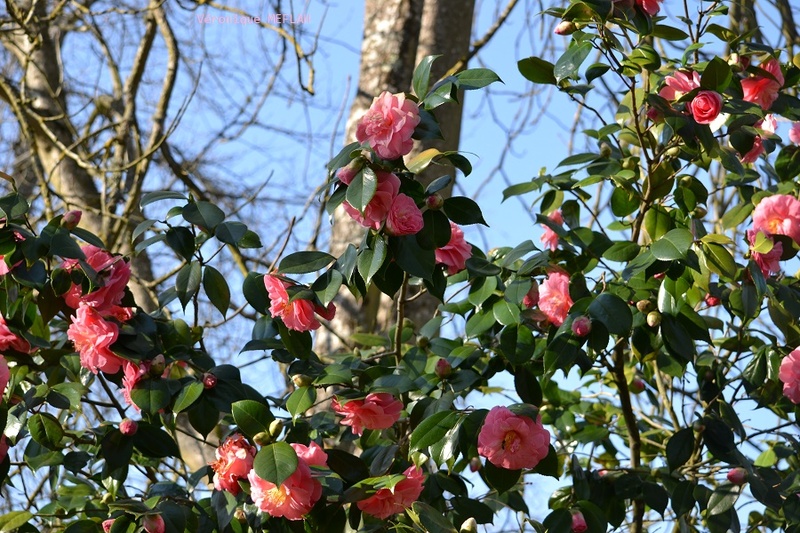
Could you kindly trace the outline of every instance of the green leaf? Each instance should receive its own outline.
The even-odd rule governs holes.
[[[800,147],[792,145],[783,148],[779,153],[775,162],[775,171],[782,182],[790,181],[800,175]]]
[[[504,299],[499,300],[493,305],[492,310],[494,317],[499,323],[505,326],[519,324],[520,311],[519,306],[511,303]]]
[[[187,261],[191,261],[195,250],[195,241],[194,236],[189,228],[181,226],[169,228],[166,234],[166,241],[170,248]]]
[[[180,451],[176,443],[173,439],[164,429],[148,423],[140,422],[137,432],[133,437],[133,444],[143,455],[154,458],[179,457]]]
[[[24,525],[31,519],[34,517],[33,513],[26,511],[12,511],[0,516],[0,532],[4,533],[9,532],[16,531]]]
[[[362,249],[358,256],[357,265],[358,271],[368,285],[372,278],[380,269],[387,255],[387,244],[379,234],[376,238],[372,248],[368,248]]]
[[[342,273],[332,267],[324,274],[317,279],[311,286],[311,290],[314,291],[323,306],[327,306],[336,296],[343,282],[343,277]]]
[[[668,492],[661,486],[652,482],[647,481],[642,484],[642,493],[644,502],[663,517],[665,511],[669,502]]]
[[[316,399],[316,388],[306,386],[298,388],[290,395],[286,402],[286,409],[292,416],[293,420],[303,415],[309,409],[313,406]]]
[[[243,283],[243,294],[248,303],[258,312],[262,314],[268,314],[268,310],[270,302],[264,281],[264,275],[254,272],[249,272]]]
[[[69,231],[63,228],[59,228],[53,236],[50,245],[50,252],[55,255],[65,258],[69,258],[85,260],[85,256],[80,247],[71,236]]]
[[[389,243],[393,253],[392,254],[398,266],[409,274],[430,281],[433,279],[433,271],[435,267],[435,254],[434,250],[427,250],[420,247],[415,235],[401,237],[391,238]]]
[[[231,412],[235,423],[242,432],[249,437],[252,438],[257,434],[262,432],[269,431],[269,425],[274,419],[269,407],[260,402],[253,400],[241,400],[231,404]]]
[[[443,154],[436,148],[430,148],[423,151],[408,161],[406,165],[408,170],[412,173],[417,174],[426,169],[431,163],[435,159]]]
[[[435,60],[442,55],[431,55],[423,58],[417,66],[414,72],[412,82],[412,86],[414,93],[419,99],[423,99],[426,95],[429,87],[431,66]]]
[[[422,501],[417,501],[412,504],[410,515],[418,517],[418,523],[426,531],[441,533],[457,533],[456,529],[448,519],[440,511]]]
[[[181,268],[177,275],[175,289],[184,310],[186,306],[192,299],[198,291],[200,284],[202,271],[200,262],[196,261],[192,261]]]
[[[554,65],[548,61],[532,56],[518,61],[518,69],[523,76],[530,81],[539,84],[548,84],[555,85],[557,82],[554,73]]]
[[[204,266],[203,282],[203,286],[207,296],[214,307],[225,317],[230,304],[230,300],[231,296],[229,287],[225,278],[220,272],[210,265]]]
[[[64,430],[59,421],[52,414],[46,413],[37,413],[28,418],[28,429],[33,440],[48,449],[57,450],[61,448],[61,441],[64,436]]]
[[[443,206],[443,211],[448,218],[455,223],[460,225],[481,224],[488,226],[484,219],[480,208],[474,200],[466,197],[452,197],[445,200]]]
[[[570,47],[557,61],[554,67],[553,73],[557,82],[568,78],[573,79],[578,79],[578,70],[581,65],[588,56],[592,49],[591,41],[584,41],[576,45]]]
[[[172,409],[174,413],[179,413],[190,407],[202,394],[204,390],[204,386],[202,382],[198,381],[191,381],[185,385],[177,396],[175,402],[173,409]]]
[[[666,449],[666,457],[670,471],[673,471],[682,466],[690,459],[694,451],[694,433],[692,428],[684,428],[672,435],[667,442]]]
[[[424,451],[430,446],[438,442],[444,438],[448,431],[454,427],[458,420],[458,414],[453,411],[440,411],[421,421],[419,425],[415,428],[410,437],[410,450],[415,451]]]
[[[502,83],[502,81],[496,73],[489,69],[483,68],[466,69],[458,73],[454,76],[458,79],[458,88],[465,90],[473,90],[482,88],[498,81]]]
[[[600,322],[605,326],[609,333],[619,335],[626,335],[630,332],[632,325],[632,314],[629,305],[618,296],[608,293],[602,293],[592,301],[587,310],[588,313],[591,318]]]
[[[182,215],[186,221],[199,227],[210,233],[214,231],[217,226],[224,221],[225,215],[221,209],[212,203],[204,201],[199,201],[186,205],[183,210]]]
[[[319,251],[299,251],[291,254],[282,259],[278,269],[281,273],[290,274],[298,274],[315,272],[328,266],[336,259],[333,256],[325,252]]]
[[[727,89],[732,79],[732,72],[730,67],[726,61],[718,57],[714,57],[707,65],[701,76],[701,88],[722,93]]]
[[[187,201],[189,199],[184,194],[172,191],[154,191],[143,194],[140,203],[140,207],[145,207],[145,206],[160,200],[171,199]]]
[[[347,188],[346,197],[347,202],[361,213],[363,213],[369,203],[372,199],[377,189],[378,180],[374,171],[368,167],[364,167],[353,179]]]
[[[137,382],[131,392],[131,399],[144,413],[155,414],[160,410],[168,406],[171,398],[171,396],[167,380],[155,378],[157,379],[144,379]]]
[[[707,511],[709,515],[714,515],[723,513],[731,509],[737,500],[741,491],[741,487],[730,483],[722,483],[711,495],[708,502]]]
[[[496,324],[496,320],[492,312],[485,311],[481,311],[471,316],[467,321],[465,328],[465,333],[467,337],[476,337],[491,328]]]
[[[350,163],[351,160],[355,158],[357,154],[360,155],[360,143],[354,142],[345,146],[341,150],[327,165],[328,171],[332,173],[340,168],[345,166]]]
[[[423,219],[424,225],[422,230],[416,234],[417,242],[422,248],[435,250],[437,248],[441,248],[449,243],[451,236],[451,230],[449,222],[445,214],[440,211],[428,210],[423,213]]]
[[[638,244],[628,241],[617,241],[602,254],[604,258],[612,261],[621,262],[627,262],[633,260],[639,253],[641,248]]]
[[[261,449],[257,454],[254,461],[254,469],[258,477],[279,486],[294,473],[297,468],[298,462],[297,456],[293,448],[288,444],[284,442],[276,442]]]
[[[694,485],[689,481],[679,481],[673,490],[671,496],[671,507],[677,516],[681,516],[690,511],[695,506],[695,499],[693,495]]]
[[[670,231],[652,244],[650,250],[654,257],[659,260],[665,261],[681,259],[685,259],[694,237],[690,231],[681,228],[677,228]]]
[[[215,231],[216,238],[222,242],[227,244],[236,245],[244,238],[248,231],[247,226],[241,222],[231,221],[225,222],[218,225]]]
[[[703,253],[701,256],[701,261],[704,261],[709,270],[724,278],[734,279],[737,272],[736,264],[732,255],[724,246],[714,243],[703,243],[702,248]]]
[[[688,39],[689,35],[677,28],[668,25],[656,24],[652,34],[655,37],[671,41],[680,41]]]
[[[498,467],[487,460],[480,471],[489,486],[493,488],[502,494],[517,485],[521,475],[521,470],[510,470]]]

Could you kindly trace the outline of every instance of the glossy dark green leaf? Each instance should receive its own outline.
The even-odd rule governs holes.
[[[727,89],[732,79],[732,73],[730,65],[724,60],[715,56],[707,65],[701,76],[701,88],[704,89],[721,93]]]
[[[184,194],[172,191],[154,191],[143,194],[140,203],[140,207],[144,207],[157,201],[168,199],[188,201],[188,198]]]
[[[570,47],[557,61],[554,67],[553,74],[555,78],[559,82],[564,79],[578,79],[578,71],[581,65],[588,56],[592,49],[591,43],[587,41],[583,41]]]
[[[225,317],[230,304],[231,295],[226,278],[220,272],[210,265],[204,266],[203,282],[203,286],[207,296],[214,307]]]
[[[137,432],[132,438],[134,446],[145,456],[154,458],[177,457],[181,455],[177,444],[174,440],[164,429],[148,423],[140,422],[138,426]]]
[[[415,95],[420,99],[424,98],[426,95],[429,87],[431,66],[435,60],[442,55],[431,55],[423,58],[419,63],[415,69],[412,80],[412,87]]]
[[[392,254],[399,267],[411,275],[417,277],[431,281],[435,265],[435,255],[434,250],[426,250],[419,246],[415,236],[408,236],[391,238],[389,242]]]
[[[554,73],[554,65],[546,60],[534,56],[517,61],[518,68],[523,77],[535,83],[542,84],[549,84],[554,85],[557,83]]]
[[[592,319],[597,320],[605,325],[609,333],[619,335],[628,335],[632,326],[632,313],[628,304],[618,296],[610,293],[602,293],[594,299],[587,309],[588,314]]]
[[[335,259],[332,255],[321,251],[299,251],[291,254],[283,258],[280,263],[278,269],[281,273],[288,274],[308,273],[317,271],[330,265]]]
[[[450,224],[445,214],[440,211],[428,210],[423,213],[423,220],[424,224],[423,228],[416,236],[418,244],[425,249],[435,249],[443,247],[450,241],[451,235],[451,231]]]
[[[800,147],[793,145],[783,147],[779,153],[775,162],[775,170],[781,181],[790,181],[800,175]]]
[[[177,226],[168,229],[166,233],[166,242],[178,255],[187,261],[191,261],[193,255],[195,250],[195,241],[194,236],[189,228],[181,226]]]
[[[218,225],[215,231],[215,236],[222,242],[228,244],[236,245],[244,238],[248,231],[247,226],[241,222],[233,221],[227,221]]]
[[[520,479],[521,475],[521,470],[510,470],[498,467],[487,460],[480,472],[489,486],[495,489],[501,494],[508,491],[516,485]]]
[[[287,442],[276,442],[262,448],[257,454],[254,461],[254,469],[256,474],[260,478],[279,486],[290,476],[294,473],[298,465],[298,458],[293,448]]]
[[[458,88],[465,90],[473,90],[485,87],[495,82],[503,82],[496,73],[489,69],[483,68],[473,68],[459,72],[455,76],[458,80]]]
[[[445,215],[452,221],[457,224],[462,225],[481,224],[488,226],[484,219],[480,208],[474,200],[466,197],[452,197],[444,200],[443,210]]]
[[[346,195],[346,199],[349,204],[363,214],[366,207],[372,199],[377,189],[378,179],[374,171],[368,167],[364,167],[352,180],[347,189]]]
[[[358,256],[357,265],[358,271],[367,284],[371,281],[372,277],[379,271],[387,255],[388,249],[386,242],[379,234],[375,239],[372,248],[365,248],[361,250]]]
[[[242,432],[252,439],[256,434],[269,431],[269,425],[275,419],[268,406],[260,402],[253,400],[241,400],[231,404],[231,412],[235,423]]]
[[[199,201],[186,205],[183,209],[182,216],[186,221],[199,227],[208,232],[213,232],[218,224],[224,221],[225,216],[223,211],[219,207],[212,203],[204,201]]]
[[[286,410],[292,415],[293,419],[303,416],[307,410],[313,406],[316,399],[316,389],[312,387],[299,387],[290,395],[286,402]]]
[[[168,406],[171,398],[169,387],[167,380],[161,379],[143,379],[138,381],[131,391],[131,400],[145,413],[156,414],[160,410]]]
[[[687,230],[681,228],[677,228],[668,232],[652,244],[650,250],[654,257],[659,260],[665,261],[681,259],[685,259],[693,240],[693,235]]]
[[[28,418],[28,430],[31,436],[36,442],[45,447],[51,449],[56,450],[61,448],[61,441],[64,436],[64,430],[59,421],[51,413],[37,413]]]
[[[453,411],[440,411],[425,419],[415,428],[410,437],[410,449],[416,451],[424,451],[430,446],[443,439],[446,433],[455,426],[458,420],[458,414]]]
[[[262,314],[267,314],[270,302],[264,281],[264,275],[254,272],[249,272],[243,283],[243,294],[248,303],[258,312]]]
[[[202,270],[200,262],[193,261],[185,265],[180,269],[176,278],[176,283],[175,287],[178,298],[184,309],[196,294],[200,286]]]
[[[684,428],[672,435],[667,442],[666,449],[666,456],[668,464],[670,470],[673,471],[682,466],[690,459],[694,451],[694,433],[692,428]]]

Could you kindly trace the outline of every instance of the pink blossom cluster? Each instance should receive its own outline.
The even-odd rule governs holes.
[[[417,501],[423,489],[424,477],[422,469],[416,466],[412,465],[403,472],[405,479],[400,481],[392,488],[381,488],[376,493],[365,499],[357,502],[357,507],[364,512],[380,519],[384,519],[403,511]]]
[[[352,428],[353,434],[362,435],[365,429],[374,430],[388,429],[399,419],[404,404],[388,393],[369,393],[364,400],[351,400],[341,404],[335,397],[332,401],[332,407],[335,412],[344,418],[341,423]]]
[[[720,115],[723,103],[723,96],[714,90],[699,90],[688,104],[688,110],[698,124],[712,124]],[[666,76],[665,84],[659,92],[660,96],[668,100],[675,101],[694,90],[699,89],[701,81],[698,72],[677,70],[673,75]]]
[[[783,243],[774,241],[773,235],[784,235],[789,237],[796,243],[800,244],[800,200],[790,195],[772,195],[761,200],[752,213],[753,227],[747,231],[747,237],[751,247],[751,256],[760,268],[765,277],[778,273],[780,269],[779,261],[783,252]],[[770,252],[758,252],[753,249],[759,232],[774,242]]]
[[[362,213],[348,202],[344,202],[343,207],[350,217],[362,226],[379,231],[384,224],[388,234],[396,236],[413,235],[422,230],[424,224],[421,211],[412,198],[400,192],[400,180],[395,174],[379,170],[375,173],[377,178],[377,186],[374,195]],[[342,182],[349,186],[356,172],[348,166],[338,170],[337,175]]]
[[[779,370],[779,378],[783,384],[783,394],[795,404],[800,404],[800,348],[796,348],[784,358],[781,362]]]
[[[543,426],[539,416],[536,421],[527,416],[514,414],[511,410],[503,406],[496,406],[490,410],[479,433],[478,440],[478,453],[496,466],[511,470],[516,470],[526,468],[533,468],[549,454],[550,434]]]
[[[214,472],[213,481],[215,489],[220,491],[225,490],[236,496],[240,491],[239,480],[245,480],[253,468],[253,464],[256,452],[256,448],[248,443],[244,435],[235,435],[226,439],[215,451],[216,461],[209,464]]]
[[[743,100],[757,104],[765,110],[769,110],[774,102],[778,98],[779,92],[785,82],[780,63],[774,58],[770,58],[757,67],[764,73],[757,74],[742,80]]]
[[[333,319],[337,308],[330,302],[326,308],[309,300],[299,298],[291,300],[286,289],[295,285],[273,274],[268,274],[263,278],[270,300],[270,313],[273,318],[280,318],[287,328],[297,331],[308,331],[317,329],[321,326],[316,314],[327,320]]]

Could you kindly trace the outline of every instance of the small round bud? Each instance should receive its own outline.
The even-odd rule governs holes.
[[[694,179],[691,175],[685,175],[680,178],[679,182],[681,186],[686,187],[691,187],[692,183],[693,183]]]
[[[425,203],[428,209],[433,210],[437,210],[441,209],[444,203],[443,197],[438,193],[433,193],[427,197]]]
[[[641,378],[636,377],[631,380],[629,384],[629,390],[634,394],[639,394],[643,392],[646,388],[645,383]]]
[[[571,531],[575,533],[582,533],[588,531],[588,526],[586,522],[585,518],[582,513],[578,510],[571,511],[572,515],[572,520]]]
[[[120,422],[119,429],[122,434],[126,436],[132,436],[136,434],[138,430],[138,424],[136,421],[126,418]]]
[[[476,472],[482,468],[482,464],[479,457],[475,456],[477,457],[472,457],[470,461],[469,466],[471,472]]]
[[[274,439],[278,438],[282,432],[284,425],[282,420],[276,419],[270,423],[269,428],[269,435]]]
[[[649,327],[656,327],[660,325],[661,321],[661,313],[657,311],[651,311],[647,316],[646,321]]]
[[[664,119],[664,114],[658,109],[653,107],[649,107],[646,113],[646,115],[651,121],[655,123],[661,123]]]
[[[303,374],[296,374],[290,377],[294,385],[299,388],[302,387],[306,387],[311,385],[313,381],[311,377],[307,375]]]
[[[693,211],[692,209],[691,215],[696,218],[704,218],[707,214],[708,212],[706,208],[702,206],[697,206]]]
[[[116,519],[110,518],[105,520],[102,523],[102,528],[104,533],[109,533],[111,530]],[[103,498],[104,500],[106,496],[112,496],[109,494],[105,494]],[[109,502],[105,502],[103,503],[107,503]]]
[[[101,499],[101,503],[106,504],[106,505],[114,500],[113,494],[109,493],[104,493]],[[113,522],[113,520],[110,521]]]
[[[416,325],[414,321],[407,317],[403,319],[402,326],[405,329],[412,329],[412,330],[416,329]]]
[[[578,337],[582,338],[588,335],[591,331],[591,319],[586,316],[580,316],[575,319],[572,324],[572,332]]]
[[[727,476],[728,481],[735,485],[743,485],[747,480],[747,470],[741,467],[737,467],[728,471]]]
[[[639,165],[639,159],[635,157],[629,157],[622,160],[622,165],[625,170],[635,170]]]
[[[150,514],[143,517],[142,525],[146,533],[164,533],[166,529],[165,523],[163,517],[159,514]]]
[[[444,380],[452,374],[452,367],[450,363],[444,358],[440,358],[437,362],[435,368],[435,373],[438,378]]]
[[[430,339],[426,336],[419,336],[417,339],[417,347],[424,349],[428,348],[430,345]]]
[[[721,304],[721,300],[719,297],[711,295],[712,294],[707,294],[704,299],[705,302],[708,307],[713,307]]]
[[[241,508],[236,508],[234,516],[237,521],[242,524],[246,524],[247,522],[247,517],[245,511]]]
[[[668,157],[677,157],[679,156],[681,152],[681,148],[677,146],[673,146],[668,149],[665,153]]]
[[[478,525],[476,520],[473,516],[464,521],[461,525],[459,529],[459,533],[478,533]]]
[[[699,433],[702,433],[706,428],[705,424],[700,420],[696,420],[693,424],[693,430]]]
[[[204,373],[202,377],[202,380],[205,390],[212,389],[217,386],[217,377],[210,373]]]
[[[643,313],[648,313],[653,310],[654,310],[655,306],[653,302],[649,300],[641,300],[635,304],[638,310]]]
[[[654,279],[661,280],[665,278],[665,274],[664,272],[660,272],[653,275],[653,277]]]
[[[152,377],[157,377],[161,376],[164,372],[166,365],[165,358],[163,354],[159,354],[152,359],[150,367],[149,372]]]
[[[600,156],[606,158],[610,157],[612,154],[612,149],[611,147],[608,143],[604,142],[600,144]]]
[[[578,29],[575,23],[571,21],[562,20],[554,29],[554,33],[558,35],[570,35]]]
[[[253,440],[257,445],[261,446],[265,446],[271,443],[273,440],[269,432],[263,431],[258,433],[253,436]]]
[[[78,226],[82,216],[82,211],[78,210],[72,210],[65,213],[61,221],[61,226],[69,230],[71,230]]]

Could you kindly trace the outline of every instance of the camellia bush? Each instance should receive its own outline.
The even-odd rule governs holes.
[[[429,57],[416,68],[412,94],[382,93],[359,122],[355,141],[328,164],[329,210],[342,209],[365,228],[364,238],[336,257],[321,251],[290,252],[270,272],[250,272],[240,290],[259,317],[241,351],[265,351],[291,375],[294,391],[274,398],[243,382],[238,368],[213,361],[195,311],[207,301],[225,317],[231,302],[230,281],[209,263],[224,247],[258,248],[259,236],[212,204],[169,191],[147,193],[140,204],[149,218],[136,229],[137,250],[166,245],[178,260],[173,286],[161,294],[158,311],[146,313],[131,296],[129,258],[111,254],[99,238],[80,228],[80,212],[71,211],[33,228],[26,199],[15,193],[0,198],[0,349],[0,480],[4,490],[28,490],[29,480],[46,471],[33,506],[0,517],[0,530],[88,532],[401,531],[477,531],[515,513],[523,530],[560,532],[666,529],[677,531],[799,531],[800,519],[796,417],[800,394],[800,282],[786,271],[800,247],[798,61],[718,25],[725,3],[703,2],[676,27],[659,14],[659,0],[573,0],[567,8],[546,11],[570,45],[555,64],[534,56],[518,62],[521,76],[559,92],[595,115],[598,127],[585,131],[587,151],[566,157],[555,170],[507,188],[503,196],[530,195],[544,232],[540,239],[484,251],[466,241],[463,226],[485,223],[479,204],[467,197],[442,197],[450,175],[423,186],[416,174],[445,160],[467,176],[473,169],[464,155],[431,149],[409,158],[415,140],[440,136],[432,110],[500,80],[489,69],[471,69],[432,83]],[[395,326],[381,334],[356,333],[335,353],[315,353],[312,332],[337,313],[337,295],[346,290],[360,298],[373,286],[395,299]],[[217,448],[215,462],[187,473],[178,444],[179,415]],[[422,290],[442,302],[429,322],[415,325],[404,314]],[[553,477],[549,509],[532,507],[531,490],[545,476]],[[475,393],[512,382],[519,402],[489,396],[475,408]],[[607,93],[596,96],[600,84],[622,89],[608,117]],[[192,311],[182,318],[167,310],[175,302]],[[487,489],[472,486],[479,475]]]

